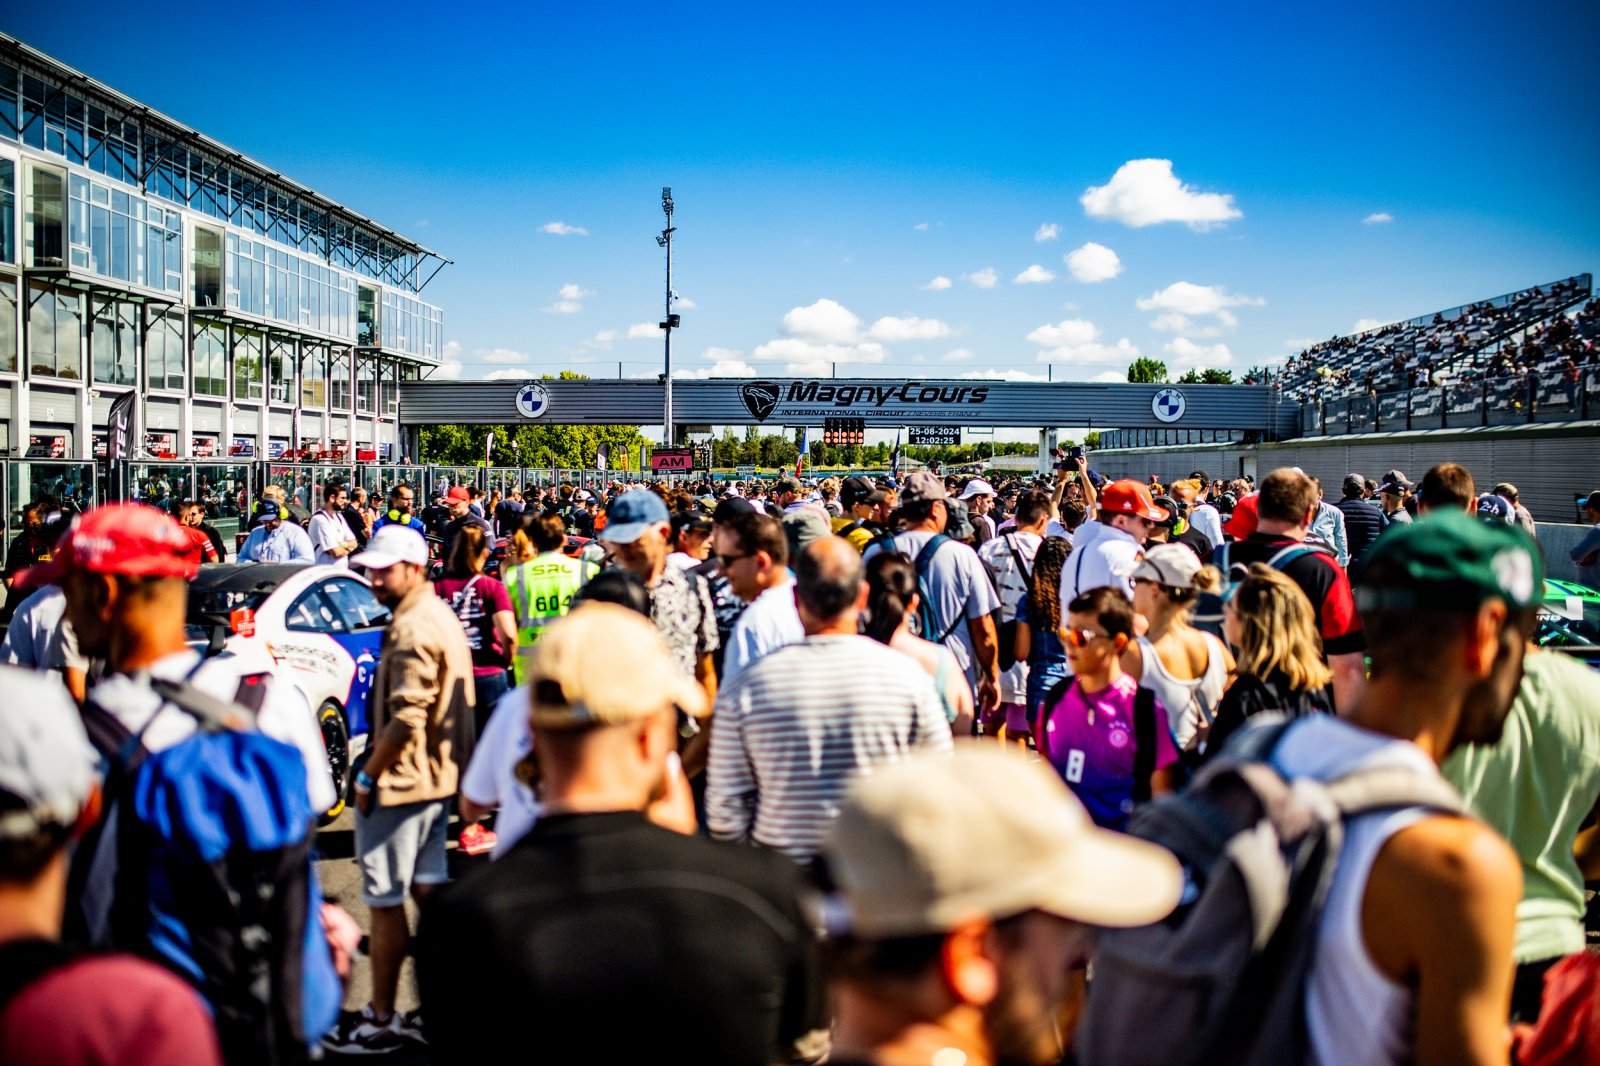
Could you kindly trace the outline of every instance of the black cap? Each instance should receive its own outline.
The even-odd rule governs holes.
[[[739,515],[756,513],[757,508],[750,500],[739,496],[727,496],[719,502],[712,513],[712,521],[719,524],[727,524]]]
[[[842,483],[840,493],[841,502],[847,507],[852,507],[858,504],[873,504],[881,502],[887,498],[887,493],[877,487],[867,477],[856,475],[846,478]]]

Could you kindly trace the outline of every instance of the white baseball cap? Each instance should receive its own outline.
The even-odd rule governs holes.
[[[350,558],[351,565],[376,570],[387,569],[399,563],[407,563],[424,566],[429,562],[428,547],[422,535],[407,525],[389,524],[378,529],[369,540],[366,550]]]
[[[60,681],[16,667],[0,666],[0,682],[10,704],[0,718],[0,791],[19,799],[23,806],[0,815],[0,839],[24,838],[50,826],[71,827],[89,800],[97,780],[97,755],[89,741],[76,708]]]
[[[996,495],[995,490],[991,484],[982,478],[974,478],[968,482],[959,498],[964,500],[981,495]]]

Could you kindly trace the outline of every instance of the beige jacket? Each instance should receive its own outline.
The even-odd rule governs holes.
[[[370,704],[372,738],[387,736],[403,747],[402,754],[376,781],[376,803],[381,806],[394,806],[453,797],[476,742],[473,709],[476,699],[470,650],[460,620],[426,582],[400,601],[383,637]]]

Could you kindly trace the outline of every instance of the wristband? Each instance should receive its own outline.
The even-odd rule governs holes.
[[[375,784],[375,780],[363,770],[358,772],[355,778],[355,786],[360,791],[371,791]]]

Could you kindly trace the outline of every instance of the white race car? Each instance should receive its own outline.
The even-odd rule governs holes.
[[[204,566],[190,585],[187,634],[190,644],[206,655],[238,658],[241,671],[267,673],[292,682],[304,693],[322,734],[334,783],[342,798],[352,760],[366,748],[368,728],[367,697],[372,685],[382,633],[391,615],[377,600],[366,580],[354,572],[321,565],[235,563]],[[331,818],[342,811],[343,798],[324,817]]]

